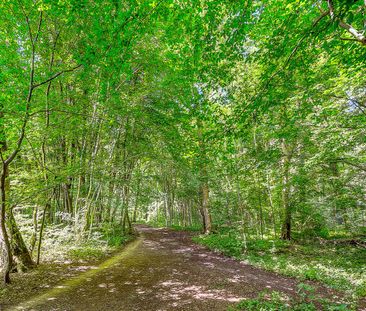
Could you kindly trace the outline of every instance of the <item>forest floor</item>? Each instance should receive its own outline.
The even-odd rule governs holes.
[[[211,249],[260,268],[288,276],[295,277],[300,280],[309,280],[316,281],[341,292],[348,297],[349,302],[366,298],[366,236],[348,237],[341,235],[335,235],[324,238],[314,237],[307,239],[301,238],[285,241],[271,237],[261,238],[252,237],[244,244],[242,235],[237,228],[221,228],[211,235],[198,235],[193,237],[194,241]],[[175,230],[183,230],[178,226]],[[196,230],[193,226],[190,230]]]
[[[7,310],[151,310],[225,310],[243,300],[257,298],[258,294],[264,291],[279,293],[284,300],[303,299],[300,289],[311,285],[314,289],[313,297],[326,298],[338,303],[343,299],[340,293],[314,282],[301,283],[296,279],[279,275],[275,273],[263,270],[209,250],[192,242],[191,233],[166,229],[158,229],[141,225],[136,227],[141,236],[126,246],[123,251],[95,267],[85,267],[86,271],[50,287],[32,298],[20,303],[8,301],[8,306],[2,306]]]

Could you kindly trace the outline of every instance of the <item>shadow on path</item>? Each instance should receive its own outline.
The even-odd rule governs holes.
[[[260,291],[267,289],[279,291],[290,296],[296,295],[297,280],[262,270],[210,251],[192,242],[189,233],[173,231],[166,229],[157,229],[141,225],[136,227],[142,236],[131,243],[119,254],[106,261],[98,267],[69,280],[46,293],[9,310],[53,310],[57,311],[66,310],[121,310],[125,311],[138,310],[142,311],[195,310],[226,310],[228,306],[243,299],[256,297]],[[329,289],[321,289],[328,297],[333,294]]]

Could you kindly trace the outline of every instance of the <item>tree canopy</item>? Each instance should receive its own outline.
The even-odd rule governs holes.
[[[42,237],[47,229],[59,225],[69,227],[75,235],[88,239],[97,231],[120,230],[121,234],[132,233],[132,222],[141,221],[159,224],[187,226],[201,224],[204,232],[209,233],[225,225],[242,232],[244,241],[271,236],[288,240],[298,236],[327,237],[331,232],[342,231],[352,234],[365,233],[366,179],[366,22],[366,3],[361,0],[288,0],[284,1],[180,0],[66,0],[62,1],[40,0],[4,1],[0,2],[0,82],[1,222],[4,280],[7,284],[14,269],[25,270],[40,262],[42,255]]]

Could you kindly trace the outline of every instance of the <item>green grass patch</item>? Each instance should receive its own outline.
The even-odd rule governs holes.
[[[240,236],[233,231],[226,230],[222,232],[209,235],[202,235],[194,237],[193,240],[212,249],[259,267],[286,275],[296,277],[302,280],[312,280],[319,281],[333,288],[344,291],[350,296],[359,297],[366,297],[366,251],[364,247],[345,243],[340,244],[315,240],[309,241],[304,241],[290,242],[278,240],[251,240],[247,241],[246,246]]]
[[[113,236],[109,236],[106,238],[108,245],[109,246],[114,247],[118,247],[123,245],[127,243],[133,239],[134,237],[130,235],[117,235]]]
[[[113,252],[130,241],[134,239],[134,235],[124,235],[122,234],[120,226],[116,225],[105,224],[104,226],[95,230],[94,235],[98,237],[98,239],[93,239],[87,240],[75,245],[70,244],[69,248],[67,252],[67,257],[73,261],[98,261],[105,258]]]
[[[193,237],[193,241],[197,242],[204,245],[213,250],[219,251],[228,256],[237,257],[237,258],[241,256],[243,250],[243,246],[241,241],[231,234],[213,234],[209,235],[202,235]]]
[[[74,261],[90,261],[99,260],[105,257],[105,252],[101,249],[95,248],[91,246],[86,246],[84,247],[79,247],[70,249],[67,254],[70,259]]]
[[[229,308],[229,311],[238,311],[242,310],[251,311],[259,311],[257,310],[266,311],[289,311],[293,310],[298,311],[314,311],[318,310],[339,311],[349,311],[356,310],[356,306],[350,303],[335,303],[328,300],[320,298],[315,295],[315,289],[309,284],[299,283],[297,289],[298,298],[294,299],[275,291],[270,292],[268,291],[264,291],[259,294],[257,298],[244,300],[234,306]]]
[[[183,226],[177,225],[173,225],[169,227],[171,228],[171,229],[179,231],[183,231],[198,232],[202,231],[202,226],[200,225]]]

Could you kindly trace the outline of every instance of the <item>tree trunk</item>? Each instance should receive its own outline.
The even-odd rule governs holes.
[[[274,234],[274,238],[277,238],[277,231],[276,226],[277,228],[276,221],[275,210],[273,202],[271,186],[270,179],[269,175],[267,175],[267,188],[269,201],[271,209],[271,214],[273,229]]]
[[[34,250],[36,243],[37,239],[38,223],[38,206],[35,206],[33,209],[33,230],[30,243],[30,253],[32,254]]]
[[[1,231],[3,242],[3,256],[4,260],[3,275],[3,280],[5,284],[10,283],[10,272],[12,268],[13,262],[12,252],[11,250],[9,238],[6,228],[5,221],[6,215],[5,217],[7,194],[7,188],[6,186],[8,174],[8,169],[7,165],[3,162],[2,168],[0,184],[1,198],[1,209],[0,218],[1,224],[0,222]]]
[[[36,260],[37,265],[39,264],[40,260],[41,246],[43,237],[43,233],[45,225],[46,213],[49,208],[50,208],[50,204],[51,203],[47,202],[44,208],[40,230],[39,235],[39,239],[37,249],[37,262]]]
[[[7,226],[9,231],[11,248],[17,264],[17,269],[22,272],[24,272],[34,267],[34,263],[32,259],[29,251],[24,241],[20,231],[16,223],[13,213],[12,208],[8,208],[6,212],[7,219]]]
[[[133,220],[132,220],[134,224],[137,220],[137,213],[139,205],[140,188],[141,179],[139,178],[138,177],[137,186],[137,187],[135,199],[135,203],[133,215]]]
[[[209,190],[208,183],[204,182],[201,189],[201,212],[203,223],[203,230],[205,234],[207,234],[211,233],[212,229],[211,216],[209,210]]]
[[[10,185],[8,177],[9,173],[9,166],[4,163],[3,168],[1,179],[1,186],[3,210],[0,212],[4,213],[4,220],[9,233],[9,239],[8,241],[11,249],[10,253],[14,256],[16,260],[17,268],[20,271],[26,271],[34,266],[31,256],[25,244],[21,234],[16,223],[13,213],[13,208],[7,204],[7,195],[10,189]],[[7,247],[6,239],[3,231],[3,235],[5,248]],[[11,264],[13,264],[13,260],[11,258]],[[11,270],[13,267],[10,267]]]
[[[132,234],[132,226],[129,215],[129,187],[126,185],[125,184],[123,191],[123,213],[122,228],[122,232],[125,234]],[[127,225],[127,229],[126,227]]]
[[[208,178],[207,169],[206,164],[207,166],[206,148],[203,136],[202,129],[202,124],[200,120],[197,121],[198,133],[198,138],[200,153],[199,163],[200,167],[200,177],[201,181],[200,192],[201,197],[200,200],[201,205],[200,210],[202,218],[203,224],[203,230],[205,234],[211,233],[212,229],[211,217],[209,207],[209,191]]]
[[[281,234],[281,239],[286,240],[291,240],[291,229],[292,215],[291,206],[289,201],[290,187],[289,182],[290,156],[289,151],[286,144],[284,140],[282,141],[283,163],[282,189],[283,218]]]

